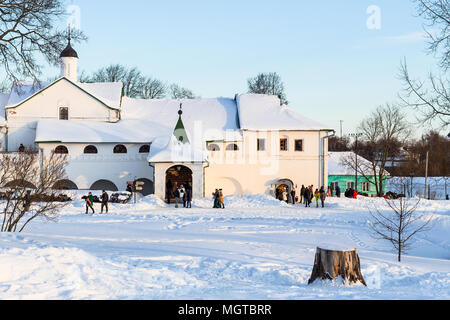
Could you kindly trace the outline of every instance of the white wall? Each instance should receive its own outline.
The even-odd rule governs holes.
[[[139,149],[142,145],[125,144],[128,154],[114,154],[113,151],[115,144],[94,144],[97,148],[99,154],[84,154],[84,148],[89,144],[41,144],[38,146],[44,150],[44,155],[48,156],[57,146],[63,145],[67,147],[69,151],[69,164],[67,168],[67,172],[68,178],[76,184],[78,188],[88,190],[97,180],[108,180],[114,183],[120,191],[126,190],[126,182],[144,178],[153,181],[153,169],[147,161],[148,154],[140,154]]]
[[[7,113],[8,121],[8,151],[14,152],[18,150],[21,143],[27,146],[34,146],[36,131],[36,125],[39,120],[59,120],[59,107],[69,107],[69,120],[74,121],[109,121],[113,122],[118,120],[115,110],[111,110],[101,103],[66,80],[62,79],[53,85],[31,99],[25,102],[16,108],[8,109]]]
[[[211,193],[217,188],[222,188],[225,195],[240,194],[259,194],[263,193],[270,194],[274,191],[274,186],[277,181],[284,179],[290,179],[299,189],[303,185],[312,185],[316,187],[327,186],[328,182],[328,174],[322,174],[328,171],[328,152],[326,152],[325,167],[321,154],[323,150],[322,146],[323,138],[328,133],[315,131],[308,132],[296,131],[274,132],[255,132],[245,131],[244,136],[244,142],[238,143],[239,151],[224,151],[229,143],[213,143],[218,145],[222,151],[216,152],[210,152],[210,166],[205,169],[206,180],[205,189],[207,195]],[[288,139],[288,151],[280,151],[280,141],[283,137]],[[257,138],[265,139],[265,151],[257,151]],[[295,140],[303,140],[303,152],[295,151]],[[327,142],[324,150],[328,149]]]

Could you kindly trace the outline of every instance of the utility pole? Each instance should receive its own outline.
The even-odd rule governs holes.
[[[429,152],[427,152],[426,157],[425,175],[425,186],[424,195],[424,199],[427,199],[427,187],[428,173],[429,157]]]
[[[355,137],[355,175],[355,191],[359,192],[358,191],[358,153],[357,155],[358,147],[358,139],[361,135],[362,137],[362,133],[354,133],[349,135],[352,137]]]
[[[340,121],[340,136],[342,139],[343,135],[343,122],[345,121],[341,120]]]
[[[137,177],[134,177],[133,187],[134,197],[134,204],[136,204],[136,191],[137,193],[136,189]]]

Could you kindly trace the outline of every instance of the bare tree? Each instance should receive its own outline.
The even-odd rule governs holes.
[[[87,82],[119,82],[124,80],[127,72],[127,70],[125,66],[118,64],[113,64],[108,66],[100,68],[100,69],[94,72]]]
[[[12,84],[6,79],[2,81],[0,81],[0,93],[7,93],[11,90]]]
[[[121,82],[124,84],[123,93],[126,96],[134,98],[153,99],[158,99],[166,96],[167,88],[166,84],[162,81],[154,78],[145,76],[135,67],[129,68],[119,64],[114,64],[99,69],[90,77],[83,72],[80,77],[80,81],[85,82]]]
[[[86,74],[82,74],[84,78],[85,82],[122,82],[124,86],[123,87],[123,95],[130,97],[138,97],[140,92],[143,77],[140,72],[136,67],[128,68],[122,65],[118,64],[114,64],[101,68],[93,73],[92,77],[87,77]]]
[[[398,156],[401,147],[409,136],[410,130],[404,115],[397,106],[388,105],[378,107],[372,114],[362,121],[358,129],[362,135],[360,145],[356,151],[360,155],[368,161],[359,161],[355,156],[345,157],[342,160],[342,164],[355,171],[368,182],[374,185],[378,196],[383,196],[383,186],[388,177],[388,173],[387,168],[390,160]]]
[[[261,94],[274,95],[279,97],[283,105],[287,105],[288,103],[283,83],[280,76],[274,72],[272,73],[260,73],[255,77],[248,79],[248,92],[250,93]]]
[[[410,249],[412,240],[414,236],[421,232],[427,231],[432,219],[430,218],[426,219],[423,215],[417,214],[416,211],[420,203],[421,199],[412,199],[400,198],[397,200],[391,200],[385,199],[385,202],[388,206],[390,210],[386,212],[376,207],[373,211],[369,208],[372,218],[373,219],[369,225],[376,238],[387,240],[392,244],[398,255],[398,261],[401,262],[402,254],[407,253],[407,250]]]
[[[169,92],[172,99],[195,99],[196,97],[194,93],[190,90],[179,86],[180,85],[175,84],[171,84],[169,88]]]
[[[53,189],[58,182],[66,179],[65,169],[67,165],[67,160],[66,156],[53,153],[48,157],[43,157],[41,162],[37,153],[30,149],[23,152],[11,154],[4,154],[0,159],[1,164],[0,175],[0,184],[2,187],[0,194],[0,205],[2,218],[1,232],[22,232],[28,224],[38,217],[42,217],[54,222],[60,211],[66,204],[68,199],[63,197],[61,192]],[[36,177],[38,177],[36,185],[31,184],[36,181]]]
[[[405,107],[409,107],[419,112],[418,123],[426,123],[430,124],[437,120],[444,129],[450,124],[450,80],[442,76],[436,76],[430,73],[428,77],[428,83],[422,80],[412,79],[409,73],[406,61],[404,61],[401,66],[399,77],[405,85],[399,96]]]
[[[447,0],[416,0],[418,15],[422,17],[426,20],[425,31],[427,32],[429,41],[429,52],[440,56],[440,67],[446,71],[450,66],[450,2]],[[434,31],[427,30],[427,28],[428,28]]]
[[[405,107],[409,107],[419,112],[418,123],[423,124],[424,122],[430,124],[437,122],[444,128],[448,127],[450,119],[450,85],[447,73],[450,66],[450,2],[447,0],[413,0],[417,5],[417,11],[419,16],[425,19],[426,22],[424,28],[428,35],[429,43],[428,49],[430,54],[436,55],[439,59],[438,67],[443,71],[442,75],[429,74],[427,81],[419,80],[412,78],[409,73],[406,61],[402,62],[399,77],[404,85],[403,92],[399,95]]]
[[[19,81],[23,78],[32,78],[36,83],[41,72],[41,66],[38,62],[39,58],[43,58],[53,65],[59,64],[59,56],[66,44],[67,32],[64,30],[61,31],[56,29],[56,25],[60,19],[66,16],[65,8],[62,1],[58,0],[0,0],[0,65],[10,80],[15,81]],[[87,40],[81,31],[74,30],[71,35],[73,41]]]
[[[140,88],[139,96],[144,99],[161,99],[165,97],[167,92],[167,85],[162,81],[149,77],[142,77],[141,81]]]
[[[128,96],[129,97],[140,97],[142,90],[142,82],[143,76],[139,70],[135,67],[134,67],[127,70],[126,71],[122,80],[122,81],[124,85],[123,89],[124,95]]]
[[[350,139],[347,137],[339,137],[336,136],[329,138],[329,144],[328,142],[330,152],[338,152],[349,151],[351,150],[350,145]]]

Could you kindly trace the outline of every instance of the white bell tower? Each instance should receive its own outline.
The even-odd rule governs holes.
[[[61,62],[61,77],[65,77],[73,82],[78,82],[78,75],[77,71],[78,61],[79,60],[77,52],[71,47],[71,41],[70,30],[69,28],[68,43],[66,48],[62,52],[60,56]]]

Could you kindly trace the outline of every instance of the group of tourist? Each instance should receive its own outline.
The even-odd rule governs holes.
[[[294,187],[290,192],[287,186],[282,186],[276,189],[276,195],[275,195],[278,200],[283,201],[289,204],[297,204],[295,203],[303,204],[307,207],[310,207],[313,199],[315,199],[317,207],[319,207],[319,201],[324,208],[327,194],[323,186],[322,188],[314,190],[313,185],[307,186],[307,188],[303,184],[300,191],[300,195],[299,199],[296,195],[296,191]]]
[[[109,207],[108,209],[109,196],[108,194],[104,189],[100,198],[101,206],[101,210],[100,214],[103,214],[103,212],[106,208],[106,214],[108,214]],[[92,214],[95,214],[94,203],[94,197],[91,191],[88,195],[89,196],[85,197],[86,209],[86,214],[88,214],[90,208],[92,210]]]
[[[319,189],[314,190],[313,185],[307,186],[306,188],[303,184],[300,193],[300,204],[304,204],[306,208],[307,207],[310,207],[313,199],[315,199],[317,209],[318,207],[319,209],[319,200],[323,209],[325,206],[325,201],[327,197],[327,194],[323,186]]]
[[[212,195],[214,200],[214,204],[213,208],[225,209],[224,201],[223,190],[221,189],[216,189],[214,193]]]
[[[173,195],[175,199],[175,208],[180,208],[178,207],[182,204],[184,209],[185,208],[192,208],[192,188],[189,182],[188,184],[187,182],[186,187],[182,184],[178,186],[175,183],[175,189],[174,187]]]
[[[351,198],[356,199],[358,195],[358,192],[352,188],[348,188],[344,194],[346,198]]]

